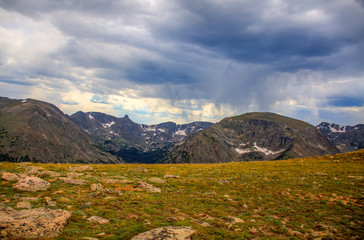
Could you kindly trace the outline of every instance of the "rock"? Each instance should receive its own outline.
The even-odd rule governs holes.
[[[108,224],[110,221],[107,219],[97,216],[90,216],[92,217],[88,218],[88,221],[93,222],[97,222],[99,224]]]
[[[20,208],[31,209],[32,206],[31,203],[27,202],[18,202],[16,206],[16,208]]]
[[[42,178],[34,177],[26,177],[21,179],[14,185],[14,187],[15,189],[23,191],[28,191],[32,192],[40,190],[46,190],[49,186],[50,188],[50,183],[41,179]]]
[[[37,175],[40,177],[44,177],[49,176],[47,177],[52,177],[52,178],[61,176],[61,174],[57,172],[51,171],[44,171],[42,172],[41,172]]]
[[[48,206],[52,206],[53,207],[57,206],[57,203],[55,201],[51,201],[53,200],[49,197],[44,197],[45,200]]]
[[[83,173],[69,172],[71,173],[67,173],[66,176],[68,178],[72,178],[79,177],[85,175]]]
[[[33,238],[56,237],[62,231],[64,227],[68,222],[71,216],[71,213],[67,211],[59,209],[53,210],[45,208],[39,208],[27,210],[15,210],[9,207],[0,208],[0,236],[7,239],[12,238]]]
[[[84,185],[88,182],[85,180],[81,179],[65,178],[61,178],[59,179],[65,183],[73,185]]]
[[[148,169],[144,168],[146,167],[141,166],[137,168],[134,170],[139,171],[144,173],[148,172]]]
[[[153,229],[146,232],[140,234],[132,238],[131,240],[159,240],[157,239],[164,240],[190,240],[192,235],[196,232],[195,230],[190,227],[162,227],[154,229]]]
[[[164,174],[164,178],[168,179],[169,178],[181,178],[179,176],[166,174],[165,176]]]
[[[241,219],[236,217],[228,216],[228,218],[232,220],[229,224],[228,227],[229,230],[234,224],[240,223],[244,223],[245,222]]]
[[[108,179],[101,179],[99,180],[105,183],[120,183],[124,184],[133,183],[134,181],[126,179],[110,179],[106,178]]]
[[[4,180],[11,181],[18,180],[20,179],[19,174],[6,172],[3,172],[2,175],[2,179]],[[23,174],[24,177],[27,176]]]
[[[102,184],[98,183],[94,184],[91,184],[91,190],[94,191],[99,191],[105,188],[104,187]]]
[[[326,173],[320,172],[316,172],[315,175],[324,176],[328,176],[328,174]]]
[[[156,193],[161,193],[161,189],[154,186],[150,184],[143,182],[139,180],[138,183],[138,188],[143,189],[149,192]]]
[[[39,198],[35,197],[21,197],[20,199],[25,202],[30,202],[39,201]]]
[[[258,230],[253,227],[254,228],[250,228],[249,231],[249,233],[253,234],[257,234],[258,232]]]
[[[165,183],[166,181],[162,179],[154,177],[153,178],[149,178],[149,181],[156,183]]]
[[[41,170],[43,170],[45,169],[41,167],[31,166],[29,167],[25,167],[26,171],[25,174],[31,175],[35,175],[39,174],[40,169]]]
[[[85,165],[81,166],[69,167],[68,170],[71,171],[82,172],[87,171],[91,171],[95,170],[91,167],[92,166]]]

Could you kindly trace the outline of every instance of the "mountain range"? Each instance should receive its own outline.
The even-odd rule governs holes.
[[[69,117],[54,105],[33,99],[19,100],[0,97],[0,161],[26,161],[49,162],[84,163],[120,163],[124,162],[147,163],[209,163],[239,161],[266,160],[273,160],[300,157],[307,157],[345,152],[359,149],[363,147],[364,125],[360,124],[353,127],[326,123],[322,123],[316,127],[299,120],[271,113],[249,113],[238,116],[226,118],[215,124],[207,122],[195,122],[187,124],[178,124],[169,122],[153,125],[138,124],[132,121],[127,115],[121,118],[97,112],[77,112]]]

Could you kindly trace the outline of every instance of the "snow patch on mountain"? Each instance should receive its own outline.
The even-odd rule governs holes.
[[[179,129],[172,134],[174,135],[187,136],[186,129],[180,130],[182,129]]]
[[[92,113],[88,114],[89,119],[93,119],[94,117],[90,114]]]
[[[238,154],[242,154],[252,152],[261,152],[265,154],[266,156],[270,155],[274,155],[280,153],[284,151],[284,149],[277,151],[273,151],[265,148],[259,147],[254,141],[254,146],[250,148],[243,149],[239,148],[235,148],[235,150]],[[240,146],[246,146],[246,144],[245,143],[241,143]]]
[[[104,124],[102,124],[104,128],[108,128],[115,124],[115,123],[113,120],[112,122]]]

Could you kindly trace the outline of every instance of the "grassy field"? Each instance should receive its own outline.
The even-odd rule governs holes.
[[[275,161],[218,164],[184,165],[90,165],[94,170],[83,172],[83,175],[74,178],[88,180],[86,185],[71,185],[53,177],[41,177],[51,183],[51,187],[44,191],[31,193],[14,190],[12,186],[16,181],[1,180],[0,195],[1,205],[15,208],[21,197],[37,197],[36,201],[32,202],[34,208],[48,205],[46,200],[50,198],[57,204],[48,208],[59,208],[73,212],[70,222],[56,239],[81,239],[85,237],[103,239],[129,239],[139,233],[161,226],[192,226],[197,232],[191,239],[364,239],[364,150],[356,152],[322,157]],[[30,164],[65,175],[70,172],[69,167],[78,165],[58,164]],[[0,163],[0,170],[16,173],[24,172],[24,166],[17,163]],[[162,189],[162,193],[152,193],[138,188],[138,179]],[[92,216],[99,216],[111,220],[106,224],[100,224],[86,220]],[[90,186],[100,182],[108,191],[93,191]],[[167,174],[178,176],[180,178],[163,178]]]

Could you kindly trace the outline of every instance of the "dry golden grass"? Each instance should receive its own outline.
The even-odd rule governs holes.
[[[60,208],[74,212],[72,218],[58,239],[81,239],[85,237],[104,239],[129,239],[141,232],[161,226],[191,226],[198,231],[193,237],[194,240],[201,239],[313,239],[317,238],[364,239],[363,208],[364,150],[332,156],[275,161],[239,163],[185,165],[139,165],[131,164],[109,165],[91,165],[93,169],[76,178],[87,180],[87,184],[82,186],[70,185],[52,177],[42,177],[51,182],[51,187],[46,191],[31,193],[17,191],[12,188],[15,181],[1,181],[0,199],[3,205],[14,207],[21,197],[37,197],[38,201],[32,202],[33,208],[47,205],[45,197],[49,197],[58,205],[50,208]],[[31,166],[40,166],[47,170],[58,172],[64,175],[69,173],[70,164],[31,164]],[[24,172],[23,166],[16,163],[0,163],[0,169],[9,172]],[[162,193],[151,193],[138,188],[138,179],[162,189]],[[99,216],[110,220],[109,224],[99,224],[87,221],[90,216]],[[89,187],[95,183],[101,183],[107,191],[94,191]],[[166,180],[159,183],[150,181],[150,177]],[[179,176],[179,178],[163,178],[167,174]],[[105,179],[115,179],[115,181],[102,181]]]

